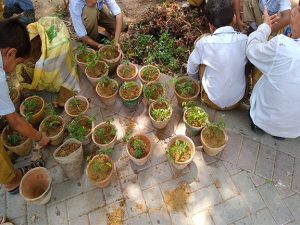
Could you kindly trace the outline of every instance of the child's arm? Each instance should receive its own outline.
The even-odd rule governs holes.
[[[273,32],[277,32],[281,29],[288,25],[290,22],[290,16],[291,10],[286,10],[280,13],[280,17],[278,21],[271,26],[272,32],[273,34]]]
[[[236,16],[237,24],[240,31],[242,31],[246,28],[246,24],[242,21],[240,13],[240,0],[233,0],[234,11]]]

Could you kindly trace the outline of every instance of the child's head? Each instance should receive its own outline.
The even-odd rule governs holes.
[[[207,18],[209,23],[216,28],[216,29],[221,27],[230,25],[234,18],[234,12],[232,2],[232,0],[208,0],[205,7],[205,14]]]
[[[31,47],[29,36],[28,32],[25,26],[16,19],[9,19],[0,21],[0,48],[2,56],[3,65],[5,72],[11,72],[15,70],[16,65],[24,61],[30,55]]]

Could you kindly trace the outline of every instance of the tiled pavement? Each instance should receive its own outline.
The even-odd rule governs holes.
[[[46,206],[36,206],[25,202],[19,195],[11,196],[6,194],[0,188],[0,214],[6,214],[15,224],[42,225],[98,225],[107,224],[107,214],[120,207],[124,208],[124,224],[132,225],[160,224],[186,225],[190,224],[199,225],[248,225],[252,224],[259,225],[300,225],[300,139],[277,141],[268,135],[258,136],[249,129],[246,106],[242,106],[237,110],[230,112],[225,112],[225,120],[229,137],[229,142],[225,150],[216,157],[209,157],[198,147],[194,160],[185,170],[178,172],[169,164],[164,152],[167,139],[174,134],[185,133],[185,127],[182,121],[182,112],[173,94],[172,88],[168,88],[167,96],[173,100],[174,112],[171,120],[166,129],[158,133],[152,126],[147,114],[146,106],[142,102],[136,111],[130,112],[124,107],[119,99],[113,107],[109,108],[105,106],[98,100],[94,90],[88,82],[85,77],[81,77],[81,94],[89,97],[91,101],[90,109],[88,114],[97,116],[96,124],[108,118],[114,118],[114,122],[118,128],[118,140],[113,157],[116,165],[116,171],[110,186],[103,189],[96,188],[89,184],[84,174],[82,178],[75,182],[68,180],[61,169],[52,158],[53,149],[47,149],[44,153],[48,168],[53,178],[53,192],[51,200]],[[137,167],[129,159],[121,140],[125,132],[123,127],[130,118],[134,118],[136,125],[134,131],[145,133],[150,137],[153,143],[153,153],[149,161],[145,166]],[[188,183],[191,191],[187,206],[181,212],[172,212],[166,203],[165,192],[176,188],[183,182]],[[209,114],[211,120],[215,120],[222,114],[202,106]],[[92,143],[84,149],[89,152],[93,147]],[[196,145],[200,146],[198,137],[193,138]],[[162,76],[162,81],[167,82],[168,76]]]

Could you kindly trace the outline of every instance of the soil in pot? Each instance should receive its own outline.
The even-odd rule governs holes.
[[[142,79],[148,82],[153,81],[157,79],[160,73],[158,68],[150,66],[149,66],[144,67],[141,71],[141,75],[140,75]]]
[[[120,89],[120,93],[123,98],[126,99],[134,99],[138,97],[140,93],[140,87],[136,82],[132,81],[128,81],[124,82]]]
[[[25,141],[29,138],[25,137],[16,131],[9,127],[5,129],[4,134],[4,140],[7,145],[12,147],[17,146],[25,142]]]
[[[55,157],[65,157],[69,156],[69,155],[77,150],[81,145],[78,143],[68,143],[64,144],[56,154]]]
[[[144,87],[144,93],[145,97],[149,100],[156,100],[160,97],[164,95],[164,88],[162,84],[158,82],[152,82],[154,83],[150,83]]]
[[[182,80],[178,80],[175,85],[175,89],[178,94],[183,97],[188,98],[195,96],[197,93],[198,88],[196,83],[192,80],[188,79],[180,79]]]
[[[207,145],[211,148],[217,148],[222,146],[226,143],[225,136],[221,129],[216,126],[209,126],[204,129],[206,130],[203,130],[203,138],[204,138]]]
[[[70,114],[74,115],[78,115],[83,112],[85,111],[88,106],[87,102],[78,98],[74,97],[70,100],[67,110],[68,110]]]
[[[41,99],[36,97],[35,97],[28,99],[24,100],[23,104],[22,104],[24,107],[24,115],[28,118],[32,117],[34,115],[39,112],[42,108],[43,107],[43,103]]]
[[[109,45],[111,46],[105,46],[105,48],[102,48],[99,54],[100,54],[100,58],[101,58],[105,59],[110,60],[114,59],[118,57],[120,53],[118,47],[113,45]]]
[[[126,79],[134,77],[136,74],[136,70],[135,66],[131,65],[133,64],[127,63],[123,63],[125,64],[121,64],[121,66],[119,70],[118,71],[121,77],[124,78],[128,78]]]
[[[95,64],[95,65],[88,64],[87,67],[87,71],[86,71],[88,75],[89,76],[93,78],[98,78],[102,76],[108,72],[108,67],[106,63],[99,61],[98,60]]]
[[[87,135],[91,132],[92,128],[92,123],[93,119],[86,116],[78,116],[68,125],[67,129],[71,137],[72,137],[80,141],[83,141],[86,135]]]
[[[191,157],[191,150],[186,142],[185,142],[181,140],[176,140],[170,147],[168,150],[168,156],[171,161],[176,162],[184,162],[188,161]]]
[[[63,125],[64,123],[59,117],[55,116],[50,116],[44,120],[42,125],[41,128],[42,131],[45,132],[48,137],[52,137],[56,135],[63,129]]]
[[[90,179],[96,182],[100,182],[106,179],[110,174],[112,169],[112,165],[108,158],[102,155],[99,156],[94,158],[93,159],[88,168],[88,172],[89,176]]]
[[[83,44],[79,44],[76,50],[77,52],[77,60],[82,63],[87,63],[90,58],[92,58],[95,53],[90,51],[88,47],[86,46],[88,45]]]
[[[148,139],[144,136],[142,135],[132,137],[129,141],[129,148],[128,150],[130,154],[131,155],[137,159],[141,159],[145,157],[149,154],[150,150],[150,143]]]
[[[116,81],[106,76],[107,77],[103,77],[99,82],[99,85],[97,87],[97,91],[100,96],[104,96],[107,97],[111,96],[116,93],[116,92],[118,89],[118,85]]]
[[[116,130],[114,126],[109,122],[106,122],[103,126],[97,127],[94,131],[94,135],[95,141],[99,144],[107,144],[111,142],[114,138],[116,134]]]
[[[163,121],[167,120],[170,116],[172,111],[170,105],[168,103],[164,102],[155,102],[152,107],[150,113],[152,117],[155,121]]]
[[[185,119],[187,123],[193,127],[201,127],[205,126],[208,120],[208,116],[206,112],[200,108],[198,107],[194,107],[187,109],[187,110],[185,114]]]

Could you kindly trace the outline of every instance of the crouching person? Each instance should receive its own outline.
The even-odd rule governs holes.
[[[205,7],[205,14],[208,20],[211,33],[210,35],[205,35],[195,44],[195,48],[189,57],[187,67],[187,74],[197,79],[200,69],[201,95],[201,100],[210,107],[219,110],[229,110],[238,107],[245,94],[246,87],[245,70],[245,66],[247,62],[246,55],[247,36],[235,31],[231,25],[235,22],[235,17],[231,0],[208,0],[208,1]]]

